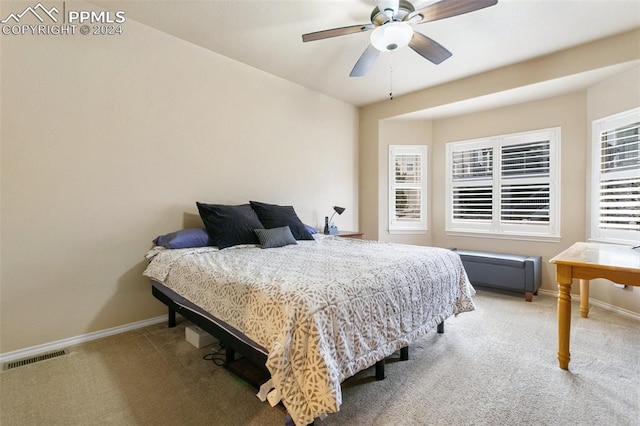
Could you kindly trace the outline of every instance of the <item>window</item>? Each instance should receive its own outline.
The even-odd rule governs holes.
[[[463,233],[482,234],[486,236],[509,237],[523,237],[533,239],[559,238],[559,186],[557,180],[560,137],[560,129],[551,129],[476,140],[447,143],[446,173],[447,177],[446,192],[447,196],[446,209],[447,218],[446,229],[449,234]]]
[[[389,178],[390,182],[389,201],[389,232],[394,233],[419,233],[427,231],[426,199],[426,173],[427,147],[422,145],[391,145],[389,149]]]
[[[592,180],[591,193],[591,239],[607,242],[637,245],[640,241],[640,144],[639,140],[640,126],[640,107],[630,111],[593,122]]]

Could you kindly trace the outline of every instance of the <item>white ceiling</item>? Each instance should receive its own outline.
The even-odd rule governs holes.
[[[392,86],[394,97],[518,62],[640,27],[640,0],[500,0],[496,6],[438,21],[418,25],[414,28],[437,41],[452,52],[453,56],[438,66],[427,61],[407,47],[394,53],[382,53],[367,75],[359,78],[350,78],[348,73],[369,43],[369,32],[303,43],[301,34],[339,27],[368,23],[376,0],[227,0],[119,1],[92,1],[108,10],[124,10],[127,17],[238,61],[356,106],[362,106],[388,98]],[[433,0],[413,0],[415,8],[431,4]],[[596,77],[601,78],[607,74],[598,73]],[[595,75],[583,80],[593,80]]]

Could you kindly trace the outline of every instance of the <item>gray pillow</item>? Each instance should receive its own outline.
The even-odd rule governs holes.
[[[289,226],[292,234],[296,240],[313,240],[313,237],[299,218],[292,206],[284,206],[259,202],[254,201],[250,201],[250,205],[257,215],[263,227],[268,229],[280,227]]]
[[[297,243],[288,225],[283,227],[264,229],[256,229],[254,230],[263,249],[282,247],[288,245],[296,245]]]

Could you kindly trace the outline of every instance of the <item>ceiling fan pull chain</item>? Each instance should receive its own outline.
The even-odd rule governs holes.
[[[394,52],[391,52],[390,69],[390,92],[389,94],[390,100],[393,100],[393,66]]]

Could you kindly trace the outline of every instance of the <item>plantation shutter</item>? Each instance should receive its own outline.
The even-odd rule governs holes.
[[[426,146],[413,146],[398,145],[390,146],[389,159],[390,192],[389,227],[389,231],[426,231],[426,213],[425,209],[426,193],[425,187],[426,179]]]
[[[560,130],[556,128],[468,141],[447,143],[447,218],[446,228],[448,232],[474,233],[524,236],[532,238],[555,238],[559,236],[558,221],[559,213],[557,179],[559,140]]]
[[[550,184],[549,180],[550,166],[550,140],[537,141],[503,146],[501,154],[501,183],[500,188],[501,196],[500,209],[502,222],[526,222],[530,221],[549,222],[550,218]]]
[[[633,114],[607,121],[600,122],[599,131],[593,135],[598,138],[598,145],[594,157],[600,163],[596,165],[597,175],[597,184],[594,189],[596,191],[597,205],[594,216],[597,226],[596,237],[635,244],[640,241],[640,109]]]
[[[453,176],[454,187],[453,192],[453,219],[458,220],[491,221],[493,216],[493,148],[485,147],[481,148],[465,149],[452,152]]]

